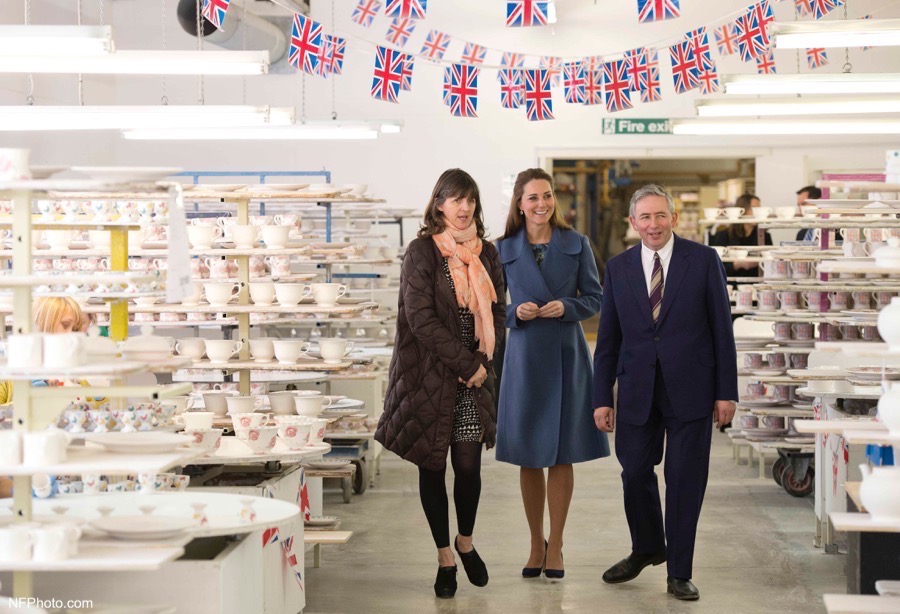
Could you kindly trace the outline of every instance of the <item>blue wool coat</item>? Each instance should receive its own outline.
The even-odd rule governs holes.
[[[509,293],[506,324],[509,329],[499,395],[496,459],[525,467],[538,468],[586,461],[606,456],[610,453],[606,434],[598,431],[593,420],[591,355],[579,322],[600,311],[602,291],[594,258],[587,238],[573,230],[554,229],[542,265],[538,267],[524,229],[515,235],[498,241],[497,245]],[[560,300],[565,306],[565,316],[555,319],[539,318],[529,321],[516,320],[516,309],[521,303],[532,302],[540,307],[553,300]]]

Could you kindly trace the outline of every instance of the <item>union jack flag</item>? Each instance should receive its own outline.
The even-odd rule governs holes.
[[[221,30],[229,5],[230,0],[203,0],[202,16],[212,23],[216,28]]]
[[[690,41],[683,41],[670,47],[670,52],[674,85],[677,94],[684,93],[697,87],[699,83],[698,76],[697,64]]]
[[[403,70],[404,64],[402,52],[376,45],[376,52],[374,72],[371,94],[375,99],[391,102],[398,102],[398,97],[403,77]]]
[[[391,23],[386,38],[389,43],[400,46],[405,46],[410,36],[414,31],[417,21],[407,18],[394,18]]]
[[[579,62],[572,62],[563,65],[563,71],[564,75],[563,80],[566,102],[576,104],[584,104],[585,94],[585,79],[583,65]]]
[[[776,74],[776,69],[773,52],[770,48],[757,58],[757,69],[759,74]]]
[[[798,15],[803,16],[808,16],[812,14],[812,0],[794,0],[795,8]]]
[[[352,21],[364,27],[370,27],[377,13],[381,9],[382,5],[381,0],[360,0],[358,4],[355,8],[351,16]]]
[[[629,79],[629,86],[632,91],[641,91],[645,86],[648,71],[649,73],[647,50],[643,46],[635,49],[627,50],[625,54],[626,71]]]
[[[739,50],[743,61],[747,62],[757,58],[770,47],[770,40],[766,26],[773,20],[773,13],[768,0],[763,1],[750,6],[745,13],[735,20],[735,26]]]
[[[585,85],[584,105],[596,105],[603,104],[603,98],[602,94],[603,88],[603,72],[601,68],[592,70],[584,69]]]
[[[582,59],[582,64],[586,71],[602,70],[602,66],[603,62],[601,56],[587,56]]]
[[[717,45],[718,53],[723,56],[733,54],[736,50],[736,35],[734,22],[729,22],[719,27],[714,30],[714,35]]]
[[[303,473],[301,484],[298,495],[298,500],[297,502],[304,516],[304,520],[309,520],[311,516],[311,509],[309,496],[308,485],[304,474]]]
[[[604,63],[603,72],[606,108],[610,113],[632,108],[632,105],[629,98],[630,87],[626,64],[626,60],[615,60]]]
[[[820,48],[810,48],[806,50],[806,57],[809,69],[814,69],[825,65],[829,62],[824,48],[818,47]]]
[[[525,55],[523,54],[511,52],[504,52],[501,61],[501,66],[512,68],[520,68],[524,65]]]
[[[404,54],[402,73],[401,91],[407,91],[411,90],[412,77],[413,73],[414,57],[410,54]]]
[[[662,98],[658,63],[652,63],[651,62],[647,80],[647,87],[640,92],[642,102],[645,103],[660,101]]]
[[[437,30],[432,29],[428,34],[422,48],[420,54],[431,60],[441,60],[446,51],[451,40],[450,36]]]
[[[526,115],[530,121],[549,120],[554,119],[552,112],[551,88],[549,71],[541,69],[524,70],[524,78],[525,88],[524,97],[526,105]]]
[[[714,66],[711,68],[698,71],[699,88],[702,95],[709,95],[718,92],[720,89],[720,84],[716,68]]]
[[[318,68],[320,48],[322,43],[322,28],[321,24],[299,14],[295,14],[293,21],[289,54],[289,64],[309,74],[317,74]]]
[[[278,531],[277,527],[272,527],[264,530],[262,536],[262,543],[263,547],[275,543],[279,540]]]
[[[820,19],[836,8],[844,5],[844,0],[811,0],[810,3],[812,10],[812,12],[816,20]]]
[[[322,41],[317,55],[318,59],[316,74],[326,78],[330,75],[331,61],[334,51],[334,44],[330,35],[322,34]]]
[[[385,14],[394,19],[405,19],[410,18],[416,20],[425,18],[427,0],[387,0],[385,8]]]
[[[450,89],[452,81],[452,67],[447,65],[444,69],[443,92],[443,97],[442,95],[443,103],[448,107],[450,103]]]
[[[680,0],[637,0],[638,14],[639,23],[658,21],[680,17]]]
[[[562,60],[560,57],[552,56],[542,56],[540,60],[540,67],[546,69],[550,77],[550,82],[552,88],[558,85],[561,77],[561,70]]]
[[[547,25],[548,21],[548,0],[507,0],[506,5],[506,27],[517,27],[540,26]]]
[[[461,62],[472,65],[475,65],[483,63],[486,57],[487,49],[477,44],[467,42],[465,44],[463,53],[461,58]]]
[[[467,64],[452,64],[450,75],[451,79],[449,93],[449,104],[452,115],[459,117],[476,117],[477,106],[478,68]]]
[[[705,26],[688,32],[684,37],[690,42],[697,62],[698,72],[707,71],[713,68],[714,64],[710,52],[710,47],[706,27]]]
[[[521,69],[502,69],[498,71],[498,76],[500,81],[501,97],[501,107],[509,109],[518,109],[522,105],[524,90],[524,83]]]
[[[329,60],[329,72],[338,75],[342,74],[342,70],[346,45],[346,39],[335,36],[331,36],[332,46],[331,54]]]
[[[282,549],[285,560],[292,569],[295,578],[300,586],[301,590],[303,590],[302,576],[302,571],[298,566],[297,556],[293,552],[293,536],[291,536],[282,541]]]

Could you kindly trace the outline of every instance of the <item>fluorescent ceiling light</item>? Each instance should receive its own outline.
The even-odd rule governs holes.
[[[402,121],[382,121],[380,124],[380,132],[383,134],[395,134],[400,133],[403,125]]]
[[[201,129],[189,129],[173,130],[161,129],[124,131],[123,135],[126,139],[137,140],[306,140],[366,140],[377,139],[383,127],[380,122],[369,123],[363,122],[343,122],[329,121],[325,122],[298,124],[288,127]]]
[[[776,22],[770,25],[770,34],[776,48],[783,49],[793,49],[880,46],[900,46],[900,19],[868,20],[857,20],[848,21],[826,21],[783,23]]]
[[[111,26],[72,26],[24,25],[20,26],[0,25],[0,55],[12,56],[17,55],[56,55],[79,56],[100,55],[114,51]]]
[[[194,51],[170,50],[149,51],[125,50],[104,55],[81,57],[64,54],[55,56],[45,55],[0,57],[0,72],[9,73],[102,74],[192,75],[252,75],[267,74],[269,66],[269,51]]]
[[[698,116],[703,117],[789,116],[794,115],[855,114],[880,113],[900,113],[900,102],[896,97],[867,99],[855,99],[838,97],[826,98],[816,97],[814,98],[793,98],[740,100],[726,99],[705,100],[696,102]]]
[[[746,75],[730,75],[723,78],[726,94],[838,94],[842,95],[859,94],[900,93],[900,73],[833,73],[829,74]]]
[[[735,135],[844,135],[853,134],[857,135],[868,134],[880,135],[889,134],[900,134],[900,120],[874,120],[796,121],[798,120],[770,121],[750,120],[744,121],[690,120],[672,120],[672,133],[678,135],[705,135],[712,136]]]
[[[293,107],[275,108],[264,106],[218,106],[214,105],[172,106],[0,106],[0,131],[94,130],[99,129],[164,128],[181,128],[290,125],[295,120]]]

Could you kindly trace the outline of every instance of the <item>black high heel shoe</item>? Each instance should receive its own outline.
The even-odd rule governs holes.
[[[487,569],[483,561],[474,548],[468,552],[461,552],[458,547],[458,542],[454,538],[454,546],[461,559],[469,581],[474,585],[479,587],[483,587],[487,585],[489,578]]]
[[[544,558],[542,562],[541,567],[524,567],[522,570],[522,576],[525,578],[535,578],[540,576],[543,571],[546,564],[546,556],[548,545],[548,543],[545,539],[545,547]]]
[[[435,594],[439,598],[450,598],[454,597],[457,587],[457,566],[439,567],[434,585]]]
[[[564,570],[550,569],[545,568],[544,571],[545,576],[549,579],[560,579],[564,578],[565,572]],[[563,561],[562,551],[560,554],[561,558]]]

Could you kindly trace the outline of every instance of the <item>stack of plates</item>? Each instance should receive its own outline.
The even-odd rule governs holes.
[[[736,349],[740,350],[764,348],[768,344],[773,343],[773,339],[769,337],[737,337],[735,340]]]
[[[868,366],[862,367],[849,367],[845,368],[846,372],[851,375],[855,379],[876,383],[882,380],[900,380],[900,369],[896,368]]]
[[[130,516],[113,516],[101,518],[90,522],[91,528],[103,532],[116,539],[131,540],[163,540],[178,536],[194,526],[195,522],[191,518],[150,515],[134,515]]]
[[[738,404],[750,407],[769,407],[783,404],[785,401],[781,399],[777,399],[770,397],[752,397],[740,400]]]
[[[313,516],[309,519],[304,521],[304,525],[312,527],[328,527],[332,526],[338,522],[339,518],[335,516]]]
[[[788,432],[788,429],[777,429],[755,428],[749,428],[742,431],[748,438],[759,439],[776,439],[781,437]]]

